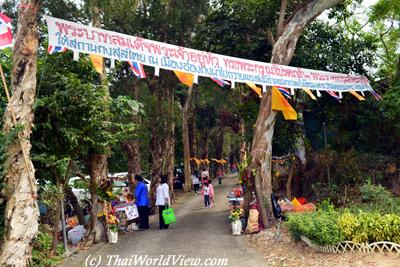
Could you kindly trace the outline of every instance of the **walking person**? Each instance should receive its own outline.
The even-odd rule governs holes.
[[[142,230],[149,229],[149,203],[150,203],[149,199],[147,186],[144,184],[142,176],[138,174],[134,176],[136,185],[135,192],[136,205],[138,210],[139,216],[139,220],[140,226],[138,227]]]
[[[201,182],[204,186],[205,181],[206,183],[210,177],[209,173],[206,169],[206,168],[201,169],[203,170],[201,173]]]
[[[214,190],[211,179],[208,180],[209,195],[210,207],[214,207],[215,206],[214,195]]]
[[[194,190],[195,194],[197,194],[199,190],[200,181],[198,176],[198,172],[197,171],[193,171],[191,176],[193,185],[194,186]]]
[[[161,175],[160,180],[159,178],[159,183],[156,190],[156,205],[158,206],[159,210],[159,228],[162,230],[168,229],[169,225],[165,224],[162,214],[165,209],[170,205],[170,196],[169,192],[168,179],[167,175]]]
[[[209,192],[210,194],[208,182],[207,181],[205,182],[204,183],[202,192],[204,197],[205,208],[209,208],[210,206],[210,197]]]
[[[223,171],[220,167],[217,172],[217,177],[219,185],[220,184],[222,184],[223,174],[224,176]]]

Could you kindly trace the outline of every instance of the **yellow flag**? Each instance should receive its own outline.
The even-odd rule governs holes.
[[[98,55],[92,54],[89,55],[89,56],[96,71],[101,74],[103,73],[103,57]]]
[[[362,95],[359,94],[355,91],[348,91],[359,100],[362,101],[366,100],[365,99]]]
[[[181,83],[182,83],[190,87],[191,86],[193,86],[194,76],[193,74],[185,73],[186,72],[174,71],[176,70],[173,71]]]
[[[309,95],[311,99],[316,100],[317,100],[317,99],[311,91],[311,90],[307,88],[303,88],[304,91]]]
[[[246,84],[255,92],[259,95],[260,99],[262,97],[261,90],[262,92],[261,88],[257,87],[254,83],[247,82]]]
[[[297,114],[296,112],[275,86],[273,86],[272,89],[272,109],[282,111],[282,112],[284,116],[285,120],[297,120]]]

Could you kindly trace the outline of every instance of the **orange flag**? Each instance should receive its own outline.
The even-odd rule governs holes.
[[[261,88],[257,87],[254,83],[246,82],[246,83],[252,90],[258,94],[261,99],[262,95],[261,92],[262,92]]]
[[[174,70],[175,71],[173,71],[181,83],[182,83],[190,87],[191,86],[193,86],[194,79],[194,75],[192,74],[187,73]]]
[[[98,55],[92,54],[89,55],[89,56],[96,71],[101,74],[103,73],[103,57]]]
[[[366,99],[355,91],[349,91],[352,95],[356,97],[358,100],[363,101]]]
[[[297,113],[274,85],[272,88],[272,109],[282,111],[282,112],[284,116],[285,120],[297,120]]]

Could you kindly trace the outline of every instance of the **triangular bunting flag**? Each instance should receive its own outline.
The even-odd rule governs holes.
[[[382,98],[376,91],[372,90],[370,91],[373,96],[376,100],[381,100]]]
[[[128,61],[129,66],[130,64],[131,69],[135,76],[137,76],[139,78],[146,78],[146,74],[143,67],[143,64],[133,61]]]
[[[258,94],[261,99],[262,95],[261,92],[262,92],[261,88],[257,87],[254,83],[247,82],[246,84],[255,92]]]
[[[285,120],[297,120],[297,114],[296,112],[276,87],[272,87],[272,109],[282,111],[282,112],[284,116]]]
[[[220,79],[212,77],[210,79],[212,80],[222,87],[224,87],[225,85],[229,85],[231,84],[227,81]]]
[[[362,101],[366,100],[365,99],[362,95],[359,94],[355,91],[348,91],[359,100]]]
[[[89,55],[89,56],[95,69],[98,73],[103,74],[103,57],[98,55],[92,54]]]
[[[275,87],[280,91],[280,93],[290,99],[291,99],[291,93],[286,88],[278,86]]]
[[[317,100],[317,99],[313,93],[312,93],[310,89],[306,88],[303,88],[304,91],[309,95],[311,99],[316,100]]]
[[[190,87],[193,86],[194,79],[194,75],[192,74],[187,73],[179,71],[175,71],[175,70],[173,71],[181,83],[182,83]]]
[[[67,48],[66,47],[58,46],[48,46],[48,49],[47,50],[49,54],[52,54],[58,52],[63,52],[67,51]]]
[[[340,103],[341,103],[341,98],[337,95],[336,94],[334,91],[327,90],[326,92],[334,98]]]

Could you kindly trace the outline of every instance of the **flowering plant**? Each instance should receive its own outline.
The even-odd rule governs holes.
[[[240,208],[236,208],[231,211],[231,215],[229,217],[230,221],[232,222],[236,221],[240,219],[242,213]]]
[[[98,216],[99,218],[103,218],[105,221],[109,230],[113,232],[117,232],[118,230],[119,220],[115,215],[115,214],[111,212],[107,213],[108,212],[101,212],[103,213],[99,213]]]

